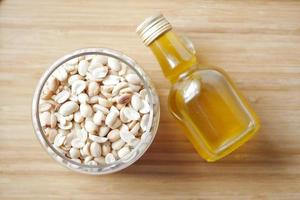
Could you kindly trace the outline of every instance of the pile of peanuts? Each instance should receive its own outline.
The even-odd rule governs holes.
[[[142,81],[139,76],[124,63],[115,58],[102,55],[87,55],[74,58],[60,66],[51,74],[43,88],[39,103],[39,115],[40,123],[49,142],[61,153],[70,159],[81,164],[92,165],[105,165],[110,164],[127,155],[134,149],[143,137],[149,123],[150,113],[149,97]]]

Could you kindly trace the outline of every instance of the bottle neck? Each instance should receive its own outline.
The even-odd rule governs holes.
[[[156,38],[149,46],[153,53],[156,57],[159,63],[166,78],[170,80],[173,83],[175,83],[181,74],[186,72],[189,68],[197,63],[196,57],[195,57],[194,53],[190,51],[182,40],[171,30]]]

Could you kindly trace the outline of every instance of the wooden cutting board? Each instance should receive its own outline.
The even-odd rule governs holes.
[[[0,199],[106,199],[144,199],[177,200],[188,199],[300,199],[300,1],[181,1],[177,0],[125,1],[63,1],[59,0],[43,1],[2,0],[0,4],[0,133]],[[42,148],[34,134],[30,117],[32,95],[39,77],[57,58],[70,51],[85,47],[107,47],[119,50],[134,58],[149,73],[157,87],[161,103],[161,121],[157,136],[152,146],[142,158],[132,166],[119,173],[105,176],[91,176],[74,173],[53,161]],[[160,68],[150,51],[142,43],[135,33],[135,28],[144,18],[158,12],[163,12],[179,34],[189,35],[197,48],[198,59],[203,63],[223,67],[231,76],[256,110],[262,121],[262,127],[257,136],[231,155],[215,163],[206,163],[197,154],[167,110],[167,99],[169,84],[162,75]]]

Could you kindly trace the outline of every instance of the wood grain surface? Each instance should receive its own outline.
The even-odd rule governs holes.
[[[0,114],[0,199],[63,199],[125,199],[195,200],[202,199],[259,199],[300,199],[300,1],[201,1],[191,0],[187,1],[171,0],[132,1],[36,0],[2,0],[0,4]],[[42,73],[59,57],[70,51],[86,47],[107,47],[119,50],[134,58],[149,73],[157,87],[161,102],[161,121],[157,136],[152,146],[141,159],[132,166],[119,173],[103,176],[92,176],[75,173],[59,165],[48,156],[35,137],[31,123],[31,99],[38,80]],[[159,65],[149,50],[142,43],[135,33],[135,28],[144,18],[158,12],[163,12],[179,33],[189,35],[197,48],[197,56],[201,62],[222,67],[228,72],[251,103],[261,119],[262,127],[257,136],[232,154],[216,163],[206,163],[197,154],[167,110],[166,102],[168,93],[169,84],[162,74]]]

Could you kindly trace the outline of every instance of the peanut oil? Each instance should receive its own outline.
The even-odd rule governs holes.
[[[259,122],[255,113],[227,75],[223,70],[218,68],[205,66],[199,64],[194,53],[186,42],[176,35],[172,30],[171,26],[162,15],[147,19],[138,28],[138,32],[141,36],[145,44],[149,46],[159,63],[166,78],[169,79],[172,85],[169,96],[169,107],[171,112],[184,128],[186,135],[200,155],[208,161],[215,161],[225,156],[250,139],[259,128]]]

